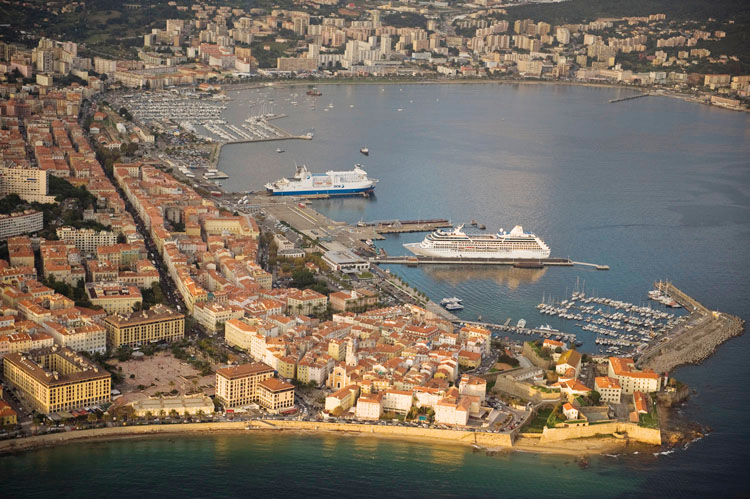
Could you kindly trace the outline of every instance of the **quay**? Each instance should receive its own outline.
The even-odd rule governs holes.
[[[574,333],[568,333],[543,329],[528,328],[509,325],[510,317],[504,324],[492,323],[477,321],[466,321],[464,320],[454,321],[455,323],[481,327],[495,331],[509,332],[514,334],[531,336],[532,335],[537,335],[545,338],[558,337],[570,343],[575,344],[577,338]]]
[[[508,265],[520,268],[540,268],[548,266],[560,266],[571,267],[576,265],[590,267],[600,270],[609,270],[609,266],[605,265],[590,263],[573,261],[567,258],[529,259],[505,258],[460,259],[436,257],[416,256],[385,256],[372,258],[370,263],[377,264],[398,264],[410,266],[415,266],[429,264],[458,265]]]
[[[718,346],[733,337],[738,336],[744,333],[745,323],[742,319],[733,315],[711,310],[669,282],[665,281],[659,281],[654,284],[655,289],[672,298],[685,308],[690,314],[687,321],[680,324],[667,334],[657,343],[652,345],[643,352],[637,360],[637,366],[641,368],[649,368],[657,372],[668,372],[681,365],[699,363],[711,356]]]
[[[222,148],[226,145],[236,144],[253,143],[290,140],[312,140],[312,136],[308,135],[296,136],[282,130],[284,135],[274,137],[231,140],[215,142],[215,147],[212,153],[211,168],[217,168]]]
[[[609,100],[608,102],[610,103],[614,103],[626,101],[654,95],[654,94],[650,93],[646,92],[648,93],[644,93],[636,95],[619,98]]]
[[[380,234],[419,232],[430,232],[436,229],[452,227],[450,220],[446,219],[433,219],[429,220],[399,220],[368,222],[361,222],[357,224],[360,227],[372,227]]]

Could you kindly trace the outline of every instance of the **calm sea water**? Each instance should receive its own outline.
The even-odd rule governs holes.
[[[251,103],[273,98],[274,112],[290,115],[275,123],[296,134],[314,129],[315,140],[224,147],[219,168],[232,176],[224,185],[236,190],[260,190],[265,182],[293,174],[295,160],[315,171],[346,169],[359,162],[379,181],[375,199],[348,198],[315,202],[315,208],[340,221],[446,218],[458,223],[476,219],[492,230],[520,224],[539,235],[552,247],[553,255],[612,266],[608,273],[575,267],[533,270],[450,267],[390,268],[434,299],[455,295],[464,299],[463,318],[502,321],[509,317],[574,332],[572,324],[540,316],[535,307],[543,295],[562,299],[584,280],[589,293],[640,303],[654,280],[667,277],[708,306],[750,318],[750,116],[666,98],[650,97],[611,105],[607,100],[628,94],[628,90],[536,85],[322,86],[323,96],[314,100],[304,95],[306,87],[247,91],[236,95],[226,117],[237,124],[260,107]],[[12,495],[60,493],[59,483],[83,485],[76,493],[209,496],[220,495],[320,496],[324,494],[414,496],[609,496],[614,497],[743,495],[750,481],[745,470],[750,448],[747,412],[750,342],[747,335],[730,341],[701,366],[682,367],[673,374],[697,389],[681,415],[711,426],[711,435],[667,456],[598,457],[583,471],[570,458],[524,455],[489,457],[463,449],[359,438],[283,436],[210,436],[78,445],[0,458],[0,481]],[[409,234],[380,243],[391,254],[405,254],[402,243],[420,240],[424,234]],[[593,350],[593,336],[579,332],[585,349]],[[369,146],[369,158],[357,151]]]

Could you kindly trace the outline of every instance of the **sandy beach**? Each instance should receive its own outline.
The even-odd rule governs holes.
[[[197,423],[160,425],[143,425],[74,431],[0,441],[0,454],[14,453],[79,442],[97,442],[137,438],[149,438],[181,434],[204,434],[208,433],[243,434],[250,432],[278,432],[305,435],[335,434],[342,437],[395,439],[430,444],[471,446],[482,450],[503,452],[514,451],[575,456],[621,452],[626,447],[633,445],[629,440],[604,437],[590,438],[546,443],[534,438],[521,437],[511,444],[508,435],[403,427],[295,421],[267,421],[258,420],[246,422]]]

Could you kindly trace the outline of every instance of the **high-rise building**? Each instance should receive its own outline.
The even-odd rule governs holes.
[[[17,166],[0,167],[0,196],[15,193],[24,200],[29,202],[50,203],[56,202],[54,196],[48,196],[48,171],[34,168],[28,168]]]
[[[567,28],[559,27],[556,30],[556,37],[558,42],[562,45],[567,45],[570,41],[570,32]]]
[[[390,54],[391,50],[391,39],[390,35],[382,35],[381,37],[380,44],[380,48],[382,53],[385,54]]]

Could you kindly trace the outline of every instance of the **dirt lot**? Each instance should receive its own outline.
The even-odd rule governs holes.
[[[500,372],[506,371],[514,368],[510,365],[505,363],[499,362],[498,362],[492,367],[496,370]]]
[[[151,357],[146,357],[142,360],[131,360],[124,362],[115,361],[115,367],[121,367],[125,380],[123,385],[115,387],[123,393],[123,402],[127,403],[153,395],[158,392],[168,393],[174,390],[178,390],[180,394],[194,392],[198,389],[209,395],[214,394],[215,374],[201,377],[198,371],[187,363],[176,358],[170,353],[160,352]],[[139,384],[147,387],[142,391],[138,389]],[[129,377],[134,374],[134,378]]]

